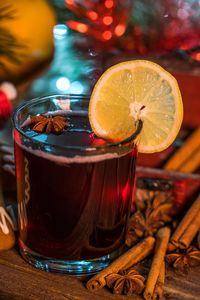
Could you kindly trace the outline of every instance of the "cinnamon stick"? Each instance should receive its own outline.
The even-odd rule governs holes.
[[[164,260],[161,266],[160,272],[156,284],[153,295],[153,300],[155,300],[159,299],[159,300],[163,298],[164,287],[165,277],[165,263]]]
[[[196,235],[200,228],[200,210],[199,210],[194,218],[182,235],[179,240],[179,242],[180,248],[184,248],[182,249],[188,248],[190,244]]]
[[[167,249],[167,253],[171,253],[176,250],[176,246],[170,242],[169,241]]]
[[[175,245],[177,247],[179,246],[179,242],[178,242],[180,238],[185,231],[188,227],[189,225],[193,220],[200,210],[200,196],[198,196],[198,197],[192,205],[179,224],[177,228],[173,234],[171,238],[171,243]]]
[[[191,153],[191,155],[178,170],[179,171],[185,173],[191,173],[195,171],[200,165],[200,146],[199,148],[195,150],[195,151]]]
[[[178,149],[172,157],[172,158],[168,160],[164,167],[167,170],[174,170],[179,171],[181,167],[182,166],[183,166],[185,162],[193,159],[193,153],[199,148],[200,134],[200,127],[199,127],[190,135],[184,143],[182,147]],[[196,168],[194,164],[193,169],[194,167]]]
[[[143,295],[146,300],[149,300],[153,298],[153,296],[156,284],[158,280],[159,275],[161,271],[162,266],[164,262],[164,258],[167,250],[167,246],[169,241],[170,235],[170,230],[168,227],[164,227],[160,229],[159,229],[156,236],[156,245],[155,252],[151,266],[148,276],[145,290]]]
[[[99,289],[104,287],[106,285],[106,281],[105,278],[110,274],[114,273],[118,273],[119,270],[126,269],[136,264],[140,261],[147,257],[153,250],[155,242],[155,238],[151,237],[147,237],[146,239],[137,244],[119,257],[114,261],[107,267],[101,271],[89,280],[86,285],[87,289],[91,291],[95,291]]]

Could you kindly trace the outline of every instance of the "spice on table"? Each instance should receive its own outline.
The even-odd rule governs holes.
[[[31,125],[33,130],[39,133],[44,133],[42,132],[51,133],[55,133],[57,134],[63,132],[64,129],[68,124],[65,117],[61,116],[54,116],[48,115],[50,116],[37,115],[39,116],[31,116],[30,119],[30,125]]]
[[[137,242],[140,238],[149,236],[153,236],[158,230],[160,228],[166,223],[172,220],[172,218],[170,215],[173,205],[172,197],[171,192],[160,192],[162,191],[152,192],[148,191],[145,194],[143,189],[136,199],[136,207],[139,208],[130,218],[126,238],[126,245],[130,247]]]
[[[199,156],[200,150],[199,142],[200,138],[200,127],[199,127],[190,135],[184,143],[182,147],[178,149],[175,153],[167,162],[164,167],[167,170],[173,170],[185,172],[194,172],[200,165],[200,154]],[[194,158],[195,155],[195,160]]]
[[[200,145],[198,149],[197,149],[193,152],[191,157],[180,167],[179,172],[187,173],[191,173],[198,169],[200,166]]]
[[[112,289],[114,294],[121,294],[128,295],[137,294],[141,294],[145,286],[144,284],[145,278],[141,275],[135,270],[134,269],[130,269],[126,271],[119,271],[119,273],[113,273],[107,276],[106,277],[106,283],[108,287]]]
[[[173,202],[173,197],[174,183],[172,180],[160,178],[142,177],[142,176],[137,178],[136,184],[137,188],[136,193],[136,209],[142,211],[149,207],[155,208],[165,203]]]
[[[146,300],[148,300],[152,299],[155,292],[156,283],[158,282],[159,275],[163,266],[165,254],[166,254],[168,242],[169,242],[170,234],[170,230],[168,227],[164,227],[160,229],[159,229],[156,236],[156,241],[155,252],[150,269],[147,280],[146,285],[146,287],[143,295]]]
[[[200,196],[198,196],[198,197],[187,212],[180,223],[175,231],[172,236],[170,242],[177,247],[183,248],[187,248],[190,244],[200,228]]]
[[[173,244],[170,242],[169,241],[167,249],[167,253],[171,253],[177,249],[177,247]]]
[[[166,255],[166,260],[168,264],[173,266],[176,269],[185,273],[187,273],[190,267],[200,265],[200,251],[196,248],[191,246],[185,250],[182,250],[178,249],[177,252],[169,254]]]
[[[115,274],[119,272],[121,270],[125,270],[133,266],[145,258],[150,254],[152,253],[154,246],[155,242],[155,238],[151,237],[147,237],[146,239],[137,244],[119,257],[114,261],[107,267],[101,271],[89,280],[86,285],[87,289],[91,291],[95,291],[99,289],[104,287],[106,284],[106,277],[111,274]]]
[[[136,235],[136,237],[140,238],[144,236],[146,237],[148,236],[152,236],[163,224],[163,222],[159,220],[158,216],[150,209],[147,209],[147,210],[144,215],[140,212],[136,212],[133,216],[130,221],[130,224],[128,230],[128,235],[131,234]]]
[[[180,237],[179,242],[179,246],[184,249],[188,248],[191,243],[196,235],[200,228],[200,209],[194,218],[191,222],[188,227],[184,232],[182,236]]]

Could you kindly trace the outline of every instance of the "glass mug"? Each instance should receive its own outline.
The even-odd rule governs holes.
[[[133,196],[137,147],[131,138],[118,143],[112,143],[95,137],[90,127],[88,117],[88,111],[89,97],[79,95],[54,95],[39,98],[28,101],[17,108],[13,116],[16,172],[19,221],[19,243],[20,251],[25,260],[36,267],[49,271],[55,271],[75,275],[82,275],[95,274],[107,265],[120,254],[124,246],[127,224]],[[45,133],[38,133],[25,125],[30,116],[38,114],[55,115],[61,115],[66,117],[68,121],[68,126],[61,134]]]

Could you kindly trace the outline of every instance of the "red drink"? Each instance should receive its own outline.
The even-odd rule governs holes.
[[[18,190],[18,197],[20,221],[20,246],[22,254],[28,261],[36,266],[40,263],[39,267],[46,268],[44,266],[49,260],[57,265],[67,261],[68,267],[60,267],[49,265],[48,269],[74,273],[95,272],[106,265],[112,257],[115,257],[124,244],[127,220],[129,214],[133,191],[135,168],[136,148],[131,143],[113,144],[94,138],[87,117],[83,112],[75,114],[67,113],[69,127],[60,134],[46,133],[40,134],[31,130],[29,126],[23,127],[23,134],[15,128],[15,150]],[[89,266],[82,271],[78,271],[77,267],[87,259]],[[76,266],[76,270],[70,270],[72,264]]]

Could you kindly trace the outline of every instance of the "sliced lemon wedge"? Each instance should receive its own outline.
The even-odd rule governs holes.
[[[143,127],[138,139],[138,151],[144,153],[150,153],[162,151],[168,147],[175,139],[180,129],[183,117],[183,107],[181,95],[176,79],[169,73],[159,65],[150,61],[142,60],[135,60],[120,63],[111,67],[100,77],[95,86],[92,93],[89,105],[89,118],[92,129],[96,135],[105,139],[118,141],[123,140],[131,136],[135,130],[136,124],[139,119],[143,122]]]

